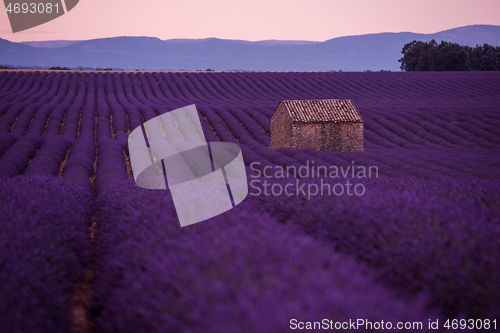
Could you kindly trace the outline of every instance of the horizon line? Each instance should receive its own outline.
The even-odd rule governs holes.
[[[407,31],[392,32],[388,31],[372,33],[349,35],[334,37],[323,41],[305,40],[297,40],[289,39],[291,40],[271,39],[259,40],[255,41],[239,39],[228,39],[216,37],[190,38],[178,38],[162,39],[152,36],[134,36],[130,35],[126,36],[121,36],[103,37],[77,40],[67,39],[48,40],[38,41],[29,41],[15,42],[4,38],[0,38],[13,43],[17,43],[21,44],[26,43],[60,42],[79,42],[105,39],[118,38],[154,38],[163,42],[168,41],[176,41],[180,40],[191,41],[200,41],[214,39],[228,41],[238,41],[251,43],[268,42],[283,42],[306,43],[321,43],[338,38],[352,37],[361,36],[381,34],[391,34],[408,33],[424,35],[431,35],[451,30],[475,26],[479,26],[500,27],[500,25],[486,24],[472,24],[468,25],[462,26],[447,29],[431,33],[423,33]]]

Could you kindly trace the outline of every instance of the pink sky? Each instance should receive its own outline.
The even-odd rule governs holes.
[[[214,37],[226,39],[238,39],[254,41],[270,39],[322,41],[341,36],[385,32],[396,32],[407,31],[421,33],[432,33],[461,26],[476,24],[500,25],[500,0],[296,0],[180,0],[176,1],[154,0],[141,1],[123,0],[80,0],[79,4],[72,10],[61,17],[40,26],[14,34],[11,31],[6,11],[2,10],[0,14],[0,38],[16,41],[56,40],[60,39],[77,40],[119,36],[148,36],[162,39],[181,38],[201,38]]]

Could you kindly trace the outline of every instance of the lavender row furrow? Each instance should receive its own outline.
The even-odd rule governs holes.
[[[423,298],[399,299],[388,290],[378,284],[364,267],[341,255],[334,253],[326,246],[275,222],[272,217],[255,212],[257,208],[247,204],[242,204],[229,212],[204,223],[194,225],[189,228],[178,228],[173,202],[163,194],[138,188],[130,180],[98,199],[97,218],[99,222],[96,249],[96,277],[91,310],[98,332],[133,332],[162,330],[180,332],[234,332],[238,331],[269,332],[280,331],[290,319],[300,315],[311,320],[320,320],[325,317],[340,321],[359,316],[373,321],[426,320],[427,316],[440,316],[432,312],[426,313]]]
[[[5,332],[71,332],[74,328],[74,313],[78,305],[83,308],[84,304],[74,298],[79,284],[84,278],[89,261],[90,239],[88,226],[91,220],[93,202],[92,197],[78,190],[74,183],[62,178],[34,176],[24,176],[11,179],[0,179],[0,219],[1,223],[0,242],[1,246],[0,257],[1,276],[0,293],[1,297],[0,306],[0,325]]]
[[[24,173],[25,176],[32,176],[36,175],[39,176],[58,176],[61,163],[62,163],[71,144],[69,140],[63,136],[52,135],[46,138],[44,142],[31,162]]]
[[[44,138],[40,136],[32,134],[26,134],[10,146],[0,158],[0,177],[9,177],[11,178],[17,175],[22,174],[28,165],[32,157],[34,157],[37,151],[44,142]]]

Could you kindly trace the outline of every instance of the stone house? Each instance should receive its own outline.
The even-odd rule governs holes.
[[[271,119],[271,148],[288,147],[298,149],[311,148],[324,151],[334,150],[344,152],[362,151],[364,147],[363,140],[363,121],[357,109],[351,100],[327,99],[329,100],[284,100],[279,103]]]

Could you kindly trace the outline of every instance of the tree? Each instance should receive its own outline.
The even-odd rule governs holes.
[[[414,40],[412,42],[405,44],[401,52],[404,56],[398,60],[401,64],[400,66],[401,70],[410,71],[415,71],[417,67],[420,55],[423,49],[423,42]]]
[[[433,59],[434,55],[434,50],[436,46],[437,42],[433,39],[429,42],[413,41],[413,42],[405,44],[402,51],[403,57],[398,60],[401,64],[400,69],[407,71],[427,71],[432,70]]]
[[[474,48],[453,43],[442,41],[438,45],[434,39],[428,42],[415,41],[405,44],[401,52],[404,56],[398,60],[401,64],[400,69],[407,71],[482,71],[500,70],[500,47],[496,47],[486,44],[482,46],[478,45]]]
[[[494,47],[485,43],[483,46],[476,45],[476,47],[470,50],[469,56],[470,60],[470,70],[475,71],[495,71],[500,70],[500,47]]]
[[[462,71],[467,70],[468,55],[464,47],[459,45],[459,44],[442,41],[440,44],[435,47],[434,54],[434,62],[431,70],[438,71]]]

